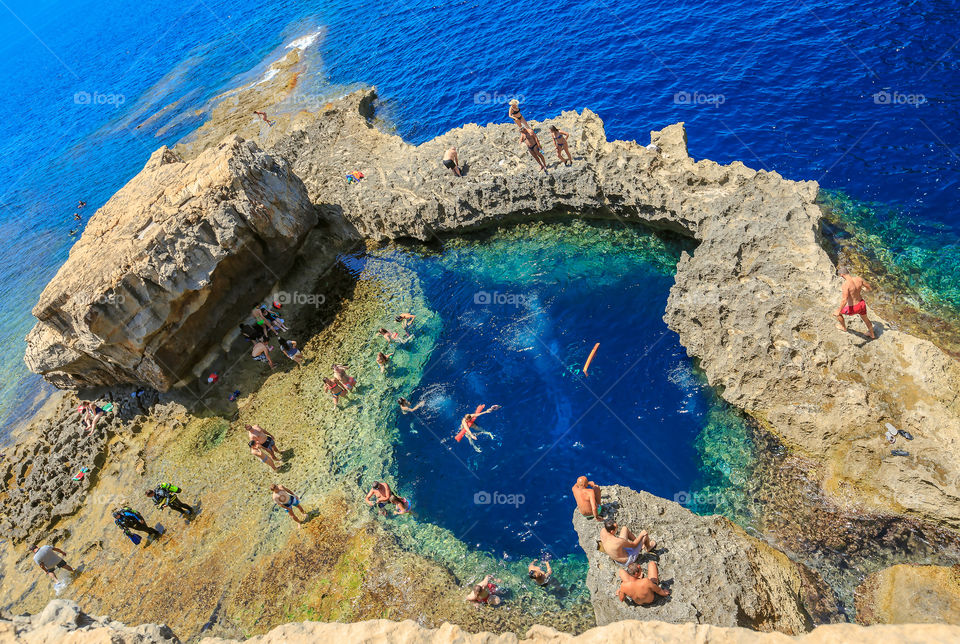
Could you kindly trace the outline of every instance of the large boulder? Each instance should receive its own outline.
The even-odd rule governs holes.
[[[855,591],[856,620],[862,624],[896,624],[941,623],[960,625],[960,565],[949,567],[900,564],[879,571],[868,576]]]
[[[687,623],[746,627],[757,630],[800,634],[810,629],[815,622],[804,604],[805,599],[832,593],[813,572],[802,568],[781,552],[748,534],[724,517],[696,515],[677,503],[614,484],[603,488],[601,501],[609,516],[636,533],[646,529],[656,542],[661,581],[671,594],[645,606],[628,605],[617,598],[619,565],[597,547],[602,524],[575,511],[573,523],[589,563],[587,582],[598,625],[603,625],[622,620],[656,620],[678,624]],[[816,587],[810,588],[810,580],[816,580]]]
[[[232,136],[187,163],[165,147],[154,153],[142,171],[95,213],[65,263],[44,290],[32,312],[39,321],[27,337],[26,364],[59,388],[139,383],[165,392],[188,374],[190,367],[243,318],[292,265],[296,251],[316,221],[316,212],[301,181],[290,170],[285,161],[265,153],[254,144]]]

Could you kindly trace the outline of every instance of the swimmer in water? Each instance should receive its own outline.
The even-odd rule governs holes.
[[[261,118],[265,122],[270,126],[274,126],[275,122],[270,120],[265,112],[259,111],[254,111],[253,113]]]
[[[378,334],[391,343],[403,344],[407,339],[401,339],[398,333],[389,331],[383,327],[378,330]]]
[[[334,378],[345,390],[350,391],[352,390],[356,383],[356,379],[348,375],[346,365],[338,364],[333,364],[332,367],[334,374]]]
[[[338,407],[339,397],[347,392],[340,383],[332,379],[324,377],[323,380],[325,390],[330,392],[336,405]]]
[[[413,412],[420,408],[424,405],[424,401],[420,401],[417,405],[411,407],[411,403],[406,399],[401,396],[398,400],[398,403],[402,412],[404,414]]]
[[[408,313],[403,313],[395,317],[396,322],[401,324],[402,327],[405,332],[407,337],[411,336],[408,329],[412,324],[416,316],[412,314]]]
[[[494,439],[494,434],[481,429],[476,423],[476,419],[480,416],[500,409],[500,405],[493,405],[489,408],[480,412],[466,414],[461,420],[460,429],[468,440],[475,451],[481,452],[480,448],[476,446],[475,441],[481,433]]]
[[[381,373],[384,373],[387,365],[389,361],[393,354],[385,354],[382,352],[378,352],[376,359],[377,363],[380,367]]]

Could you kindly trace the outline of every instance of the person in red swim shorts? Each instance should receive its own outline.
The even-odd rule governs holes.
[[[847,331],[845,316],[859,315],[865,324],[870,338],[876,338],[873,325],[867,315],[867,306],[861,294],[863,290],[873,290],[861,277],[851,275],[841,270],[839,274],[844,281],[841,288],[842,294],[841,306],[834,315],[837,320],[837,328],[843,331]]]

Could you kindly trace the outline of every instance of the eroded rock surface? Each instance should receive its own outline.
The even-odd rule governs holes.
[[[602,524],[575,511],[573,521],[581,546],[590,562],[587,579],[598,626],[622,620],[657,620],[676,624],[693,623],[746,627],[762,631],[779,631],[791,634],[802,633],[813,626],[813,619],[804,604],[804,598],[833,594],[814,573],[791,561],[787,556],[761,541],[750,536],[726,518],[719,516],[698,516],[676,503],[649,494],[614,485],[604,487],[601,500],[608,516],[612,516],[620,527],[627,526],[636,534],[646,529],[656,542],[660,581],[671,594],[643,607],[625,603],[617,598],[619,565],[597,547]]]
[[[284,161],[263,152],[256,145],[232,136],[187,163],[165,147],[154,153],[143,170],[96,212],[68,259],[42,293],[32,313],[40,320],[28,336],[25,359],[29,368],[59,387],[72,387],[140,383],[164,392],[186,375],[192,365],[237,324],[289,268],[304,237],[316,222],[316,212],[303,186]]]
[[[900,564],[890,567],[868,576],[858,588],[856,594],[857,621],[863,624],[896,624],[941,623],[960,625],[960,565],[949,567]]]
[[[179,640],[166,626],[149,624],[131,627],[104,617],[95,617],[84,613],[76,603],[68,600],[54,600],[49,603],[44,610],[35,615],[11,616],[0,617],[0,641],[14,641],[29,644],[59,644],[63,642],[86,643],[135,644],[178,644]]]

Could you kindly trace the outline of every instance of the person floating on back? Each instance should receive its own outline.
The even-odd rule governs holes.
[[[124,505],[114,510],[112,514],[116,525],[121,528],[124,534],[130,538],[135,545],[140,543],[141,537],[132,533],[131,531],[143,532],[149,536],[154,537],[159,537],[162,533],[148,525],[140,514],[128,506]]]
[[[484,411],[484,405],[480,405],[473,413],[466,414],[461,420],[460,427],[455,439],[458,443],[465,436],[473,448],[479,453],[481,450],[474,442],[481,433],[494,439],[494,434],[481,429],[476,423],[478,417],[500,409],[500,405],[493,405]]]
[[[65,562],[64,557],[67,555],[64,551],[49,545],[33,548],[34,558],[35,563],[56,583],[58,582],[56,570],[62,568],[71,573],[77,572]]]
[[[167,507],[185,516],[191,516],[195,513],[193,507],[181,502],[177,495],[183,490],[171,483],[162,483],[154,489],[146,491],[146,496],[152,499],[156,507],[161,510]]]
[[[611,518],[607,518],[600,533],[600,539],[603,550],[615,561],[623,566],[633,563],[644,553],[654,551],[657,542],[651,540],[646,530],[635,536],[625,525],[617,534],[617,523]]]
[[[526,146],[529,152],[538,164],[542,171],[546,172],[546,164],[545,159],[540,150],[542,146],[537,136],[533,130],[529,128],[521,128],[520,133],[520,143]]]
[[[549,583],[552,576],[552,568],[549,561],[544,558],[543,563],[545,570],[536,565],[538,560],[533,560],[528,566],[528,576],[539,586],[545,586]]]
[[[278,484],[272,484],[270,488],[274,502],[279,506],[285,509],[289,516],[302,528],[303,520],[297,518],[296,513],[292,510],[297,509],[302,515],[305,520],[308,513],[300,506],[300,500],[294,492],[282,485]]]
[[[603,510],[600,500],[601,496],[601,488],[593,482],[588,480],[586,476],[579,476],[571,491],[577,504],[577,508],[585,517],[600,520],[600,516]]]
[[[848,274],[840,269],[839,274],[844,281],[841,287],[842,296],[841,305],[834,315],[837,320],[837,328],[845,332],[847,331],[845,316],[859,315],[865,324],[870,338],[876,338],[874,328],[867,315],[867,306],[862,296],[862,290],[872,291],[870,286],[860,277]]]
[[[572,156],[570,153],[568,143],[569,133],[560,130],[552,124],[549,129],[552,135],[556,147],[557,155],[561,163],[572,165]],[[563,157],[565,153],[566,158]]]
[[[462,176],[460,168],[459,160],[457,151],[455,147],[451,147],[445,151],[443,159],[443,165],[450,170],[457,176]]]
[[[658,567],[656,561],[648,561],[648,577],[644,576],[639,564],[635,562],[629,564],[626,568],[618,571],[621,583],[616,595],[620,601],[624,601],[628,598],[638,605],[650,604],[659,596],[669,596],[669,591],[662,589],[659,584]]]

